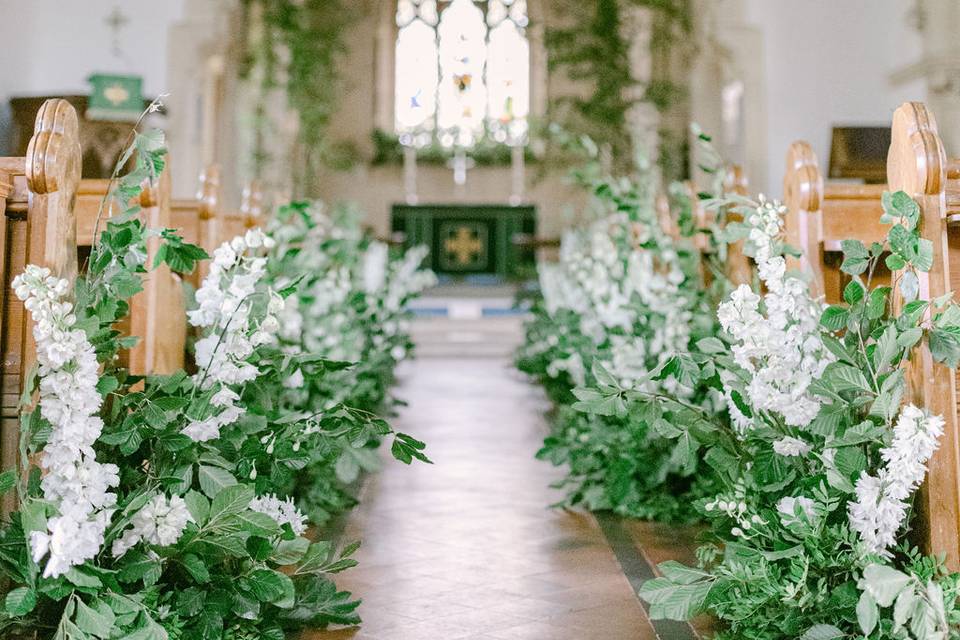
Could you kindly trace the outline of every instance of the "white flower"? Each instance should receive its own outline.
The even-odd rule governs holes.
[[[240,396],[228,387],[255,380],[261,372],[248,360],[258,346],[274,342],[282,327],[277,315],[284,311],[284,299],[270,291],[265,292],[268,297],[266,314],[258,321],[254,316],[254,298],[258,291],[258,284],[266,274],[266,259],[257,254],[272,246],[272,240],[259,229],[251,229],[216,248],[209,272],[195,296],[199,308],[188,312],[188,319],[193,326],[208,328],[208,332],[195,343],[196,360],[199,370],[194,379],[205,389],[216,389],[209,404],[218,410],[214,415],[191,420],[182,432],[193,440],[200,442],[217,438],[222,428],[236,422],[244,413],[244,409],[236,404]]]
[[[44,577],[56,577],[99,553],[117,496],[109,490],[119,483],[117,465],[98,463],[93,446],[101,434],[103,424],[98,415],[102,400],[97,388],[99,367],[94,350],[82,330],[73,328],[76,321],[71,303],[63,300],[70,288],[69,282],[51,275],[49,269],[28,265],[23,273],[14,279],[12,287],[34,319],[33,331],[39,368],[40,412],[52,427],[40,458],[40,465],[44,472],[41,482],[44,498],[53,504],[57,514],[47,520],[47,531],[36,531],[31,534],[31,553],[36,563],[49,554],[43,573]]]
[[[193,521],[185,502],[180,496],[167,497],[158,493],[132,517],[131,528],[124,531],[123,535],[114,541],[111,553],[116,557],[122,556],[131,548],[142,541],[152,545],[169,546],[177,542],[188,522]]]
[[[306,530],[307,517],[300,512],[290,498],[281,500],[273,493],[253,499],[249,505],[249,509],[268,515],[276,521],[279,525],[288,524],[296,535],[302,535]]]
[[[896,544],[896,536],[904,521],[909,505],[909,498],[922,482],[926,474],[926,464],[938,447],[944,424],[943,417],[931,415],[914,405],[907,405],[902,409],[894,428],[893,439],[889,446],[880,451],[885,464],[874,477],[864,471],[855,485],[857,500],[848,504],[848,514],[851,528],[858,532],[867,550],[885,557],[890,557],[889,548]]]
[[[736,363],[752,376],[744,398],[754,410],[779,414],[789,426],[805,427],[816,417],[821,405],[820,398],[808,390],[811,383],[822,375],[827,365],[835,359],[822,343],[819,322],[824,305],[810,298],[806,285],[799,279],[786,274],[784,257],[772,254],[781,229],[784,208],[776,202],[769,202],[761,199],[760,205],[746,220],[751,229],[749,238],[754,248],[758,271],[767,292],[761,297],[742,284],[718,307],[718,318],[725,331],[733,338],[732,352]],[[749,428],[748,422],[734,415],[738,427]]]
[[[363,286],[365,291],[369,294],[374,294],[380,291],[384,287],[387,277],[388,249],[386,244],[379,242],[371,242],[363,256]]]
[[[780,455],[790,457],[806,455],[812,449],[811,445],[798,438],[787,436],[773,443],[773,448],[776,453]]]

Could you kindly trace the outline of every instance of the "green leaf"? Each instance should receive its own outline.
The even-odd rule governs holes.
[[[850,312],[846,308],[839,306],[830,306],[825,309],[821,316],[820,321],[821,325],[828,330],[837,331],[841,330],[846,326]]]
[[[19,617],[31,612],[35,608],[37,601],[37,594],[31,587],[24,586],[12,590],[7,595],[5,601],[5,610],[12,616]]]
[[[832,625],[826,624],[819,624],[811,627],[800,636],[800,640],[835,640],[839,638],[843,638],[846,634],[838,628]]]
[[[199,465],[198,478],[202,490],[207,496],[212,498],[217,495],[225,488],[236,485],[237,482],[233,475],[228,471],[219,467],[204,465]]]
[[[708,337],[698,340],[696,344],[697,348],[701,353],[710,354],[716,354],[725,353],[727,349],[722,341],[715,337]]]
[[[935,361],[943,363],[955,370],[960,364],[960,335],[952,331],[933,328],[927,334],[928,343],[932,357]]]
[[[900,281],[900,291],[905,302],[911,302],[916,300],[919,292],[919,281],[915,272],[909,270],[902,273]]]
[[[269,515],[255,511],[247,510],[239,513],[237,516],[243,530],[253,535],[269,537],[280,533],[280,528],[276,521]]]
[[[861,630],[865,636],[869,636],[877,625],[879,618],[879,612],[877,604],[874,599],[866,590],[861,596],[856,607],[857,620]]]
[[[863,573],[863,588],[879,606],[890,607],[898,595],[911,581],[910,576],[887,565],[873,563],[867,566]]]
[[[644,583],[639,591],[639,596],[650,605],[649,614],[651,619],[668,619],[681,621],[688,620],[704,610],[704,606],[713,585],[713,581],[706,581],[690,584],[677,584],[666,578],[655,578]]]
[[[110,638],[114,623],[115,617],[109,607],[104,608],[103,613],[85,604],[79,597],[76,601],[77,606],[74,620],[76,625],[83,631],[97,638],[105,639]]]
[[[302,537],[298,537],[291,540],[282,540],[278,543],[271,556],[271,560],[280,565],[288,565],[297,563],[303,558],[310,547],[310,541]]]
[[[863,373],[858,369],[850,365],[842,363],[833,363],[827,367],[825,374],[826,380],[837,392],[853,390],[872,392],[870,385]]]
[[[199,526],[203,525],[207,520],[209,514],[210,506],[209,500],[205,496],[198,492],[192,489],[183,497],[189,511],[195,522]]]
[[[180,560],[181,564],[196,582],[202,584],[207,583],[210,579],[210,575],[206,563],[198,555],[191,553],[186,553]]]
[[[913,327],[902,332],[897,338],[897,346],[906,349],[912,349],[920,340],[923,334],[923,329],[919,327]]]
[[[932,268],[934,256],[932,241],[924,238],[919,238],[918,242],[916,255],[913,258],[912,263],[917,269],[923,272],[927,272]]]
[[[669,560],[661,563],[656,566],[663,576],[675,584],[692,584],[711,577],[709,573],[689,567],[673,560]]]
[[[8,470],[0,473],[0,495],[5,494],[16,486],[18,476],[17,471],[13,469]]]
[[[858,240],[847,239],[842,241],[842,247],[844,259],[841,265],[841,270],[846,273],[853,275],[860,275],[867,269],[869,262],[869,252],[863,243]]]
[[[906,266],[905,260],[898,254],[893,253],[886,256],[885,261],[887,268],[891,271],[898,271],[902,269]]]
[[[907,225],[910,229],[914,228],[919,220],[920,213],[918,204],[905,192],[901,191],[897,191],[890,196],[889,199],[882,200],[885,213],[895,217],[905,219]]]
[[[214,523],[247,510],[255,495],[252,487],[238,484],[224,488],[212,499],[209,516],[209,522]]]
[[[865,288],[861,282],[858,279],[854,278],[845,286],[843,293],[843,299],[850,305],[855,305],[863,299],[865,295]]]

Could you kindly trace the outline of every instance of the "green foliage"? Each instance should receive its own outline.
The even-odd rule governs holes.
[[[701,416],[724,414],[706,356],[671,355],[670,350],[715,352],[727,348],[716,336],[718,328],[711,309],[727,285],[716,278],[710,287],[704,285],[702,273],[710,267],[693,245],[692,204],[680,188],[672,190],[672,204],[682,236],[676,241],[663,233],[653,205],[652,183],[600,179],[588,169],[579,176],[607,217],[565,239],[562,254],[570,256],[556,268],[558,277],[572,283],[581,274],[594,272],[591,264],[574,257],[598,238],[610,233],[612,244],[599,250],[597,262],[604,263],[606,253],[615,253],[610,273],[638,280],[653,280],[665,273],[672,285],[661,283],[671,292],[662,299],[629,289],[621,311],[636,316],[633,322],[598,329],[604,322],[592,315],[591,308],[609,303],[606,299],[580,301],[567,306],[545,299],[534,302],[532,319],[526,325],[526,341],[517,356],[517,367],[539,381],[557,407],[550,434],[537,456],[567,470],[567,476],[556,485],[567,493],[559,506],[582,505],[591,510],[610,510],[633,517],[682,522],[700,519],[694,504],[717,490],[714,472],[703,456],[703,443],[710,441],[710,423]],[[639,344],[644,357],[630,365],[628,377],[616,372],[623,348]],[[653,272],[627,271],[645,255],[652,257]],[[586,288],[603,289],[612,283],[588,279],[574,299],[587,295]],[[547,279],[543,281],[544,297],[551,294]],[[674,401],[673,392],[682,395],[683,401]],[[684,327],[676,327],[682,316]]]
[[[942,638],[955,637],[960,615],[957,604],[960,575],[947,572],[938,559],[924,556],[910,547],[904,531],[890,558],[867,553],[849,521],[848,504],[857,499],[855,485],[864,473],[875,474],[884,465],[880,449],[889,444],[906,389],[903,367],[916,348],[929,348],[935,360],[955,365],[954,339],[960,329],[960,310],[949,295],[937,300],[920,300],[913,282],[932,265],[930,249],[918,232],[919,208],[905,193],[885,194],[883,221],[891,225],[886,247],[845,240],[843,270],[854,278],[844,291],[844,303],[824,308],[821,320],[823,342],[836,358],[810,387],[823,401],[818,416],[802,431],[788,425],[774,413],[753,411],[744,400],[751,376],[735,362],[722,336],[701,341],[687,357],[680,355],[674,368],[703,385],[722,379],[738,409],[749,416],[752,426],[740,433],[717,416],[701,413],[676,419],[662,435],[679,443],[690,437],[701,443],[703,459],[714,469],[721,486],[714,497],[696,504],[711,526],[697,569],[661,564],[662,577],[647,582],[640,591],[655,617],[683,620],[707,611],[720,619],[722,626],[718,639]],[[787,436],[799,436],[813,447],[807,455],[788,456],[777,453],[772,444]],[[881,261],[897,269],[893,288],[899,288],[904,304],[895,311],[890,287],[873,281]]]
[[[291,163],[297,193],[309,193],[313,177],[325,166],[342,166],[355,160],[355,152],[341,144],[331,143],[329,125],[336,108],[341,75],[339,64],[346,50],[345,35],[355,19],[356,11],[354,5],[338,0],[243,0],[247,25],[256,38],[248,38],[243,71],[244,77],[258,77],[260,92],[255,122],[257,127],[255,156],[256,174],[260,174],[270,160],[265,149],[265,139],[271,135],[271,123],[266,121],[266,103],[271,92],[279,88],[284,89],[289,106],[297,112],[299,119],[299,144],[302,157]]]
[[[102,371],[96,390],[102,397],[103,432],[94,445],[97,460],[118,466],[117,502],[99,555],[57,577],[44,577],[30,553],[31,534],[46,530],[55,505],[45,502],[38,468],[18,488],[19,508],[0,529],[0,577],[6,587],[0,607],[0,637],[46,637],[66,640],[281,639],[300,628],[359,623],[357,599],[338,589],[330,576],[353,566],[357,544],[340,545],[299,535],[292,526],[250,507],[254,497],[275,494],[314,503],[322,516],[353,504],[341,485],[330,481],[351,462],[353,475],[370,468],[379,440],[394,433],[387,423],[368,410],[350,407],[332,397],[291,397],[286,383],[297,370],[326,394],[330,384],[351,385],[362,401],[382,405],[392,373],[377,369],[375,391],[365,390],[356,377],[341,377],[334,383],[320,381],[350,368],[304,350],[290,351],[275,343],[260,344],[245,361],[256,366],[261,375],[234,389],[244,410],[238,420],[223,427],[218,438],[197,442],[182,433],[188,422],[210,416],[213,390],[203,386],[204,378],[179,371],[171,375],[138,377],[124,369],[118,355],[135,342],[118,329],[129,313],[130,298],[141,290],[149,268],[165,263],[174,271],[189,272],[206,254],[168,229],[145,228],[135,204],[140,188],[163,171],[163,137],[154,132],[137,136],[117,167],[133,158],[134,170],[113,180],[110,193],[120,213],[106,220],[85,270],[74,286],[76,325],[94,347]],[[176,542],[165,546],[142,541],[115,558],[110,549],[144,506],[158,495],[181,496],[191,517]],[[37,377],[32,375],[22,411],[22,460],[35,460],[51,434],[51,426],[31,401]],[[297,272],[273,271],[252,296],[251,314],[262,323],[273,288],[295,297],[304,279]],[[394,455],[403,462],[428,461],[423,443],[405,434],[395,434]],[[0,473],[0,492],[18,485],[19,473]],[[160,240],[155,262],[148,266],[146,244],[152,236]],[[393,368],[400,355],[395,355],[376,366]],[[297,266],[277,257],[284,269]]]
[[[559,5],[561,18],[556,26],[548,24],[545,41],[550,71],[563,71],[569,79],[589,85],[589,95],[560,96],[551,104],[552,122],[559,123],[576,135],[587,135],[600,147],[608,150],[617,170],[629,170],[634,166],[633,141],[628,125],[628,113],[637,103],[648,102],[663,113],[686,100],[686,90],[674,82],[669,73],[671,58],[687,47],[692,27],[692,9],[688,0],[599,0],[585,3],[569,0]],[[637,87],[629,62],[630,30],[625,21],[630,9],[640,6],[652,10],[653,20],[650,54],[658,71],[646,86]],[[669,135],[661,135],[661,155],[670,179],[682,179],[682,163],[677,163],[674,151],[678,140]]]

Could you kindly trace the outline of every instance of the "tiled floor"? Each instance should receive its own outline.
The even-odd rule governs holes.
[[[363,597],[361,628],[303,634],[311,640],[643,640],[655,638],[654,631],[592,516],[547,509],[558,496],[547,487],[558,472],[532,457],[542,439],[544,402],[541,396],[501,359],[426,358],[406,366],[398,394],[410,404],[394,422],[398,428],[428,441],[428,452],[436,464],[408,467],[388,462],[382,473],[368,479],[359,509],[350,516],[346,537],[364,539],[358,555],[360,566],[340,576],[337,583]]]

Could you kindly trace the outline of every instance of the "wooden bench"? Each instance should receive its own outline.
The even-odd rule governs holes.
[[[76,111],[66,100],[55,99],[44,102],[37,115],[34,131],[25,156],[0,158],[0,211],[3,215],[0,231],[0,267],[4,284],[0,304],[0,353],[2,360],[0,423],[0,469],[16,468],[18,462],[19,440],[19,402],[36,357],[30,317],[10,287],[13,280],[29,263],[47,267],[57,276],[73,280],[77,272],[74,207],[79,183],[82,160]],[[15,496],[9,492],[0,503],[3,513],[9,513],[15,506]]]
[[[845,239],[858,239],[868,246],[874,242],[884,242],[889,227],[879,222],[882,212],[881,197],[887,185],[867,185],[825,182],[815,155],[809,144],[803,141],[792,143],[786,155],[786,167],[783,184],[784,203],[787,208],[785,228],[788,243],[801,251],[801,258],[790,260],[789,268],[799,269],[811,274],[811,293],[816,296],[824,296],[826,303],[834,304],[841,301],[843,290],[850,278],[840,270],[842,259],[841,241]],[[891,275],[884,267],[873,275],[874,282],[889,283]]]

